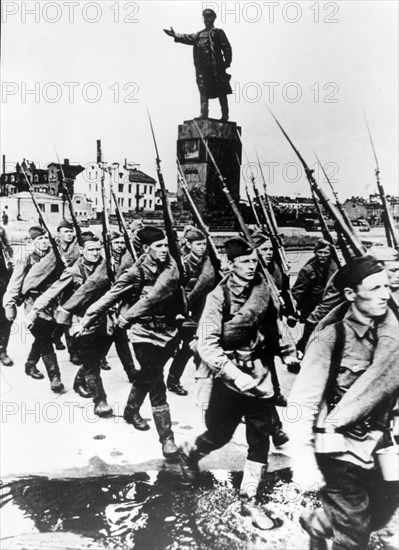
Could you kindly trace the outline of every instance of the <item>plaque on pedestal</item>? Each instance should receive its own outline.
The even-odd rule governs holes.
[[[202,141],[195,124],[197,124],[235,200],[239,201],[241,142],[236,132],[241,133],[241,128],[234,122],[224,122],[214,119],[197,119],[184,121],[178,128],[177,156],[182,167],[191,195],[204,219],[208,223],[219,217],[231,217],[231,209],[222,190],[217,173]],[[184,206],[185,201],[183,191],[178,187],[178,201]]]

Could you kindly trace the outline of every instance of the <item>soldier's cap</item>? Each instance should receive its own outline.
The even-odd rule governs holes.
[[[225,241],[224,245],[227,255],[227,260],[231,261],[239,257],[244,256],[251,255],[254,249],[247,241],[240,237],[234,237]]]
[[[29,235],[32,240],[36,239],[38,237],[46,234],[46,231],[40,226],[32,226],[28,231]]]
[[[340,269],[336,274],[334,278],[334,285],[338,290],[342,291],[346,288],[350,288],[354,289],[358,285],[366,278],[376,273],[382,272],[384,269],[383,265],[372,256],[370,255],[366,255],[361,257],[353,259]]]
[[[142,220],[133,220],[130,225],[130,229],[132,232],[143,228],[144,226],[144,224]]]
[[[201,241],[206,240],[206,237],[202,231],[193,226],[189,225],[184,228],[183,236],[186,240],[190,242],[197,241]]]
[[[91,241],[96,242],[100,242],[100,239],[96,236],[95,236],[93,232],[89,231],[86,231],[81,233],[81,238],[80,238],[82,246],[84,246],[84,244]]]
[[[325,248],[329,248],[331,251],[331,243],[325,239],[321,238],[317,240],[314,246],[314,252]]]
[[[164,239],[166,235],[163,230],[157,227],[153,226],[146,226],[138,231],[137,234],[138,237],[143,244],[150,245],[155,242]]]
[[[397,261],[399,258],[399,253],[396,249],[386,246],[374,246],[369,249],[368,254],[373,256],[376,260],[382,262]]]
[[[61,220],[57,227],[57,231],[62,228],[72,229],[73,231],[74,227],[73,223],[69,221],[64,218],[64,219]]]
[[[207,12],[213,15],[214,19],[215,18],[217,17],[216,13],[213,9],[209,8],[207,8],[203,10],[202,15],[205,15],[206,11]]]
[[[270,242],[271,245],[271,240],[269,236],[265,233],[260,232],[256,230],[251,236],[255,246],[257,248],[267,242]]]
[[[122,238],[123,236],[121,232],[115,230],[111,230],[109,234],[110,240],[111,241]]]

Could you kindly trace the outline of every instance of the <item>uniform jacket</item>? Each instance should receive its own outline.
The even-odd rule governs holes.
[[[194,261],[190,253],[183,257],[184,271],[185,269],[184,285],[189,311],[190,311],[194,320],[198,322],[204,307],[207,295],[214,286],[215,276],[215,271],[208,256],[206,256],[198,262]]]
[[[50,287],[59,275],[60,269],[53,251],[51,250],[42,257],[35,251],[27,255],[24,259],[17,261],[14,270],[3,299],[3,305],[7,313],[15,319],[16,315],[16,307],[24,303],[25,313],[29,313],[37,297]],[[51,309],[43,309],[40,313],[40,317],[47,320],[53,320],[53,315]]]
[[[333,395],[343,394],[338,401],[337,408],[330,410],[330,400],[331,394],[327,395],[326,389],[329,385],[329,377],[333,354],[337,345],[344,345],[342,339],[338,338],[338,329],[344,318],[351,314],[347,302],[333,309],[319,325],[313,334],[306,350],[300,372],[294,384],[290,397],[290,402],[294,403],[300,413],[298,421],[289,425],[290,435],[293,445],[299,448],[313,447],[314,440],[313,429],[316,425],[321,428],[331,426],[344,433],[341,439],[342,446],[336,449],[335,457],[369,467],[373,465],[372,454],[383,432],[376,430],[370,430],[370,436],[358,441],[351,435],[353,431],[361,422],[374,417],[381,412],[381,408],[389,407],[389,400],[397,389],[399,384],[397,373],[398,355],[397,337],[398,331],[398,322],[393,312],[389,309],[386,315],[375,323],[377,340],[370,352],[370,342],[365,339],[365,326],[360,324],[354,331],[355,339],[350,348],[350,356],[345,353],[345,346],[342,352],[342,366],[334,376],[332,380],[340,380],[340,386]]]
[[[337,269],[336,263],[331,258],[328,264],[322,267],[318,267],[316,258],[314,257],[308,261],[299,273],[296,281],[292,289],[293,296],[296,301],[303,320],[307,318],[321,300],[327,283]]]

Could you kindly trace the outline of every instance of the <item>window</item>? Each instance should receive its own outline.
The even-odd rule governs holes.
[[[128,190],[129,195],[132,191],[132,186],[133,185],[129,184],[128,189]]]
[[[147,206],[147,201],[145,198],[143,202],[144,202],[144,208],[148,207]]]
[[[123,191],[124,185],[122,184],[118,184],[118,191],[119,193],[123,193]]]
[[[91,192],[91,184],[89,184],[89,192]]]
[[[132,199],[128,199],[128,207],[131,208],[132,204]]]
[[[41,203],[38,203],[38,205],[41,211],[44,212],[45,212],[45,204]]]
[[[50,194],[55,195],[55,187],[51,187],[50,190]]]
[[[149,208],[152,209],[152,200],[149,200]]]
[[[76,199],[75,202],[77,204],[81,204],[81,200],[80,199]]]
[[[147,185],[144,185],[144,194],[147,194]]]
[[[123,208],[124,204],[124,198],[121,198],[121,205]]]
[[[10,179],[10,180],[13,184],[15,181],[15,177],[13,174]]]
[[[51,204],[50,207],[50,211],[55,213],[56,211],[58,214],[59,210],[59,205],[57,204]]]
[[[39,176],[36,174],[35,173],[33,180],[35,182],[39,182]]]

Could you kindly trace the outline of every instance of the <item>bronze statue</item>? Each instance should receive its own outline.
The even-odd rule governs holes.
[[[230,67],[232,59],[232,49],[224,31],[214,27],[214,22],[216,18],[216,13],[211,9],[205,9],[203,12],[203,20],[206,28],[194,34],[176,34],[172,27],[170,30],[164,29],[164,31],[168,36],[172,36],[176,42],[180,42],[194,47],[193,51],[194,63],[196,71],[196,79],[200,94],[201,110],[200,118],[208,118],[208,99],[218,97],[221,106],[222,114],[221,121],[228,121],[228,106],[227,95],[233,93],[229,82],[231,77],[226,71],[226,68]]]

